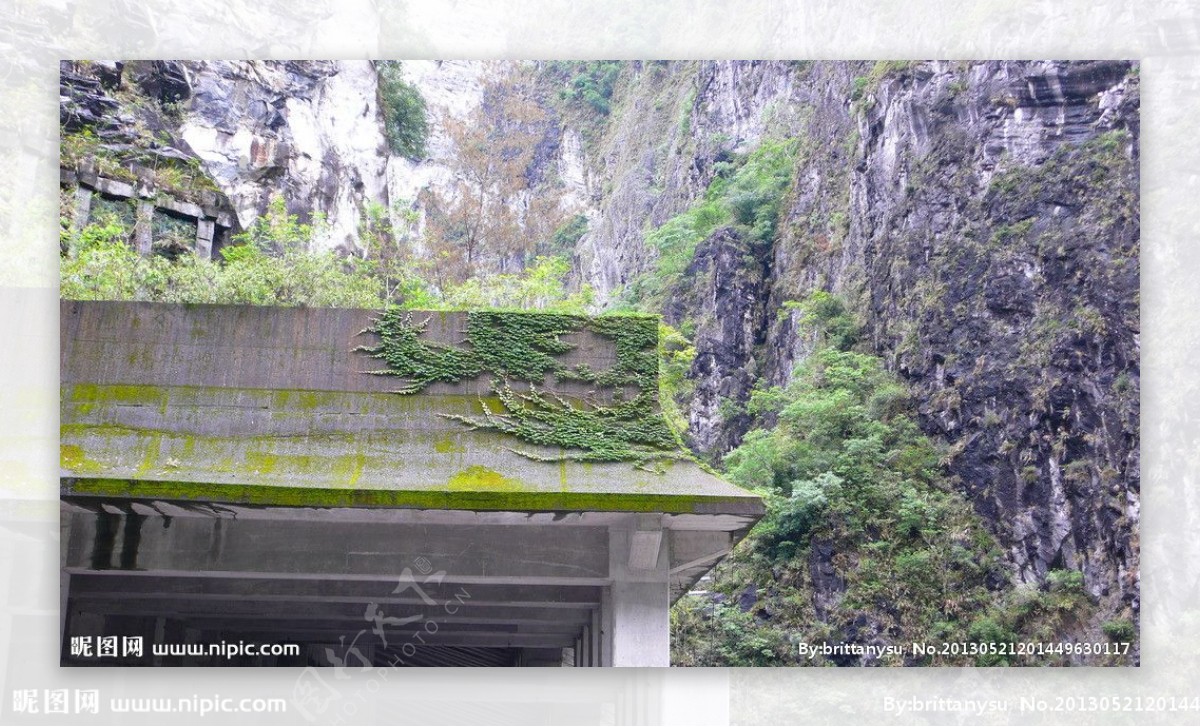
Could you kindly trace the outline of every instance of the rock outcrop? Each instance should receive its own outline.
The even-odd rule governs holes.
[[[679,103],[643,95],[625,100],[627,118],[614,118],[598,164],[611,187],[578,251],[581,275],[605,294],[653,268],[656,252],[644,245],[645,231],[686,208],[711,181],[713,163],[771,133],[800,137],[803,146],[782,228],[768,260],[747,253],[723,230],[701,245],[665,311],[669,321],[695,323],[694,397],[689,414],[691,440],[711,457],[736,446],[750,421],[740,409],[756,380],[782,384],[811,345],[782,304],[824,288],[850,299],[868,328],[870,344],[916,392],[923,428],[947,446],[943,465],[1007,549],[1018,580],[1039,584],[1051,568],[1079,569],[1107,614],[1138,612],[1138,110],[1138,68],[1127,62],[1089,62],[725,64],[676,65],[660,73]]]
[[[943,468],[1006,548],[1016,580],[1039,584],[1053,568],[1079,569],[1105,615],[1138,612],[1138,230],[1139,67],[1128,62],[717,62],[628,63],[599,124],[583,125],[550,89],[542,96],[550,128],[527,174],[532,183],[515,204],[548,194],[587,218],[587,228],[572,252],[577,282],[592,285],[601,304],[621,301],[630,283],[655,271],[659,253],[645,236],[701,199],[720,169],[769,138],[797,139],[797,159],[776,237],[766,249],[748,245],[735,228],[720,227],[698,246],[662,310],[668,321],[695,335],[694,397],[686,414],[692,445],[714,460],[737,445],[753,421],[744,409],[753,385],[784,383],[813,345],[784,303],[823,289],[842,295],[865,323],[867,343],[916,392],[922,429],[944,444]],[[423,189],[450,189],[455,147],[435,122],[424,161],[389,155],[377,101],[375,68],[368,62],[167,62],[64,64],[60,105],[64,132],[89,128],[110,149],[137,146],[129,129],[142,123],[158,140],[140,145],[150,154],[196,160],[234,208],[241,229],[262,214],[272,194],[282,194],[290,211],[327,217],[330,245],[356,251],[358,225],[368,205],[416,204]],[[556,71],[546,64],[423,62],[405,63],[404,76],[421,90],[432,113],[463,119],[487,100],[485,91],[520,69],[547,80]],[[837,585],[827,566],[831,553],[814,565],[814,583]],[[131,101],[131,93],[168,111],[147,117]]]
[[[332,61],[277,62],[259,61],[207,61],[190,63],[193,93],[181,134],[208,172],[230,199],[244,228],[265,211],[273,194],[282,194],[288,209],[305,221],[322,214],[328,226],[326,245],[351,250],[357,249],[359,227],[367,203],[387,204],[386,183],[387,149],[378,108],[376,71],[370,62]]]

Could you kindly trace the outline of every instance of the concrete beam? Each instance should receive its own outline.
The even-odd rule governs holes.
[[[416,644],[419,649],[421,645],[436,646],[462,646],[496,648],[501,647],[570,647],[573,643],[575,635],[557,634],[486,634],[456,633],[455,634],[435,635],[425,634],[422,641]],[[308,643],[324,643],[336,644],[339,636],[354,636],[345,631],[336,629],[312,630],[294,635],[285,629],[242,631],[222,631],[220,637],[228,640],[232,636],[248,639],[252,638],[261,639],[265,642],[274,641],[281,643],[290,638]],[[401,634],[397,634],[397,640],[406,643],[412,643],[403,639]]]
[[[134,186],[128,183],[108,178],[97,177],[90,183],[96,190],[110,196],[124,199],[134,197],[136,193]],[[82,184],[88,179],[87,175],[81,174],[80,179]]]
[[[149,256],[152,250],[152,220],[154,212],[154,206],[151,201],[139,200],[137,204],[136,219],[133,234],[136,249],[140,255]]]
[[[731,549],[736,540],[735,536],[727,532],[708,530],[698,531],[670,531],[669,544],[671,568],[669,573],[672,599],[677,599],[684,594]]]
[[[195,242],[195,252],[201,259],[211,259],[215,230],[214,220],[201,217],[197,221],[197,232]]]
[[[458,525],[478,526],[489,525],[509,525],[563,527],[598,527],[621,526],[629,521],[629,513],[616,511],[542,512],[336,507],[292,507],[184,502],[152,499],[85,497],[67,497],[60,500],[61,512],[96,512],[105,506],[115,506],[118,512],[131,510],[142,515],[182,518],[188,517],[237,519],[242,521],[261,520],[291,520],[310,521],[317,518],[332,522],[376,523],[435,526]],[[680,547],[676,536],[688,531],[717,531],[730,532],[748,529],[754,522],[753,518],[722,515],[662,515],[663,528],[671,531],[673,552]],[[270,406],[265,400],[262,407]]]
[[[161,570],[157,571],[115,571],[126,575],[137,574],[149,577],[193,577],[203,579],[214,579],[227,577],[284,581],[291,580],[328,581],[332,583],[347,581],[360,581],[397,584],[396,574],[348,574],[340,575],[333,573],[286,573],[259,571],[201,571]],[[449,574],[442,578],[443,584],[474,585],[522,585],[545,586],[604,586],[610,583],[610,579],[597,577],[519,576],[474,576]],[[73,575],[105,572],[86,568],[70,567],[65,570]]]
[[[418,633],[431,640],[435,636],[474,634],[495,635],[554,635],[576,639],[582,630],[574,624],[565,623],[512,624],[504,623],[471,623],[453,622],[436,619],[399,626],[385,626],[382,630],[390,642],[393,637],[400,638]],[[369,633],[377,633],[372,624],[360,622],[342,623],[316,620],[302,621],[281,621],[236,619],[222,620],[218,616],[205,619],[189,619],[184,622],[190,627],[215,631],[260,632],[284,631],[297,634],[330,631],[335,631],[345,634],[354,634],[365,629]]]
[[[649,570],[654,568],[658,560],[663,534],[661,518],[655,515],[643,515],[638,517],[637,529],[631,531],[629,552],[628,567],[633,570]]]
[[[271,602],[299,606],[310,603],[344,603],[417,604],[425,601],[412,591],[396,594],[397,581],[359,580],[342,581],[293,579],[271,580],[251,576],[231,575],[219,578],[179,577],[108,570],[75,572],[71,583],[72,595],[81,598],[136,600],[144,598],[180,599],[193,602],[231,600]],[[460,584],[430,581],[420,584],[428,598],[441,602],[456,600],[466,592],[472,605],[506,605],[516,607],[569,608],[596,608],[600,602],[600,588],[595,586],[543,585],[528,584],[512,585],[475,584],[468,588]]]
[[[90,213],[93,194],[91,190],[81,186],[76,188],[74,198],[74,207],[72,221],[72,226],[74,231],[75,239],[77,239],[79,233],[87,224],[90,218]]]
[[[488,578],[509,577],[517,584],[531,577],[604,579],[608,574],[607,532],[600,528],[547,529],[539,532],[518,526],[390,527],[386,525],[291,521],[254,521],[191,518],[170,520],[134,515],[97,515],[75,512],[69,514],[71,535],[67,547],[66,561],[69,568],[201,572],[232,572],[286,574],[372,575],[398,577],[407,563],[426,562],[446,575]]]
[[[189,218],[198,219],[204,217],[204,211],[199,205],[163,195],[156,198],[156,203],[159,208],[170,211]]]
[[[314,604],[359,604],[375,603],[379,605],[424,605],[424,600],[419,598],[318,596],[297,599],[285,596],[248,596],[235,598],[237,603],[258,603],[268,608],[285,609],[305,609]],[[78,601],[99,604],[107,602],[135,601],[139,603],[150,603],[162,607],[174,603],[209,604],[210,609],[214,605],[232,601],[230,596],[219,594],[198,594],[185,597],[166,594],[129,594],[97,592],[80,594],[75,597]],[[529,608],[547,608],[565,610],[589,609],[600,606],[599,597],[593,602],[529,601],[513,601],[492,599],[478,600],[473,597],[462,602],[464,609],[487,606],[501,606],[518,609]],[[435,601],[455,602],[453,598],[449,599],[434,598]]]

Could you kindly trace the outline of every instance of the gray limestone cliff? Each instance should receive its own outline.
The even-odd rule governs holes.
[[[632,121],[615,120],[603,161],[627,160],[607,177],[613,187],[578,252],[582,276],[608,292],[653,267],[655,252],[642,244],[647,224],[660,224],[702,193],[721,154],[752,147],[764,135],[793,135],[802,145],[779,235],[769,250],[757,249],[726,228],[702,243],[664,311],[669,323],[695,323],[694,397],[690,400],[690,436],[697,449],[715,457],[737,445],[751,421],[742,408],[757,380],[783,384],[810,344],[782,303],[825,288],[850,300],[866,324],[871,346],[915,391],[924,430],[946,444],[944,467],[1005,545],[1019,581],[1038,583],[1054,567],[1083,570],[1087,589],[1115,611],[1138,608],[1138,381],[1139,339],[1138,74],[1134,64],[1106,61],[1086,63],[1028,62],[873,64],[708,63],[669,70],[690,78],[677,96],[691,115],[685,127],[676,108],[642,99],[640,134]],[[652,134],[654,109],[670,120]]]

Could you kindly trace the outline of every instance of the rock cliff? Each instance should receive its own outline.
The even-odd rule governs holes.
[[[791,179],[773,236],[763,245],[732,225],[717,225],[690,251],[655,306],[694,341],[693,396],[682,404],[694,449],[714,462],[738,444],[755,421],[745,408],[755,385],[784,383],[814,345],[796,312],[784,304],[823,289],[842,296],[863,322],[868,345],[916,394],[921,427],[943,445],[942,468],[1006,549],[1015,581],[1041,584],[1052,569],[1082,570],[1086,589],[1103,604],[1100,617],[1138,612],[1139,433],[1138,190],[1138,66],[1127,62],[637,62],[625,64],[609,87],[598,64],[405,62],[403,73],[425,96],[433,122],[426,158],[413,161],[389,154],[371,62],[97,62],[64,66],[61,104],[64,132],[90,127],[119,154],[147,98],[160,105],[153,154],[196,160],[246,228],[279,192],[294,213],[326,215],[329,246],[358,251],[357,229],[369,205],[417,207],[422,190],[451,188],[458,149],[437,120],[463,118],[503,95],[518,72],[540,90],[548,130],[525,173],[530,183],[513,204],[527,208],[533,198],[554,198],[586,219],[586,231],[570,241],[576,283],[592,285],[601,305],[636,304],[637,280],[660,273],[664,250],[647,242],[648,234],[697,205],[736,164],[770,138],[794,141]]]
[[[810,345],[782,304],[823,288],[852,300],[869,331],[870,344],[917,393],[923,428],[946,444],[944,466],[1007,548],[1019,580],[1037,583],[1053,568],[1081,569],[1089,591],[1111,607],[1137,610],[1138,432],[1138,74],[1130,63],[992,62],[988,63],[758,64],[709,63],[671,70],[692,79],[679,84],[691,124],[660,125],[643,146],[615,120],[608,153],[638,160],[609,175],[614,193],[600,202],[599,221],[580,244],[581,273],[601,291],[611,291],[654,266],[654,251],[641,246],[646,224],[658,224],[702,193],[720,156],[751,146],[765,134],[793,134],[802,144],[779,238],[764,255],[722,229],[701,244],[663,313],[675,324],[690,320],[697,328],[689,434],[700,450],[715,456],[738,443],[750,420],[741,408],[758,379],[782,384]]]

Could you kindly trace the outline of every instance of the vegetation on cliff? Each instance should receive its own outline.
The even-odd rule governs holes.
[[[583,313],[592,299],[589,287],[569,291],[566,282],[570,267],[560,258],[539,258],[520,272],[469,279],[439,287],[422,275],[423,267],[408,258],[387,256],[364,258],[310,249],[313,236],[320,234],[321,220],[307,225],[285,211],[281,198],[274,198],[268,213],[221,251],[218,260],[203,259],[189,250],[175,257],[139,255],[130,243],[133,233],[132,212],[124,217],[114,212],[102,213],[78,231],[64,218],[63,239],[64,253],[60,261],[60,295],[67,299],[94,300],[141,300],[165,302],[331,307],[383,308],[388,305],[425,310],[478,308],[537,309]]]
[[[418,160],[424,136],[437,124],[457,152],[442,165],[453,182],[428,187],[415,199],[364,203],[355,255],[313,252],[323,224],[319,216],[302,223],[278,201],[212,262],[190,253],[184,233],[163,228],[150,258],[133,252],[134,208],[99,199],[87,226],[73,228],[70,193],[64,193],[61,240],[63,297],[404,308],[541,308],[568,315],[574,327],[603,307],[666,315],[659,334],[661,416],[731,479],[764,495],[770,513],[696,594],[673,610],[674,662],[681,664],[861,663],[860,659],[801,659],[796,643],[908,644],[912,640],[1137,642],[1138,382],[1137,74],[1128,63],[718,63],[586,61],[527,64],[511,74],[482,82],[478,107],[458,119],[422,107],[394,65],[379,65],[381,103],[394,153]],[[386,365],[401,376],[497,373],[497,393],[530,415],[470,422],[542,438],[556,403],[507,387],[510,369],[483,366],[470,350],[421,350],[419,322],[381,318],[403,350]],[[99,141],[99,127],[64,126],[64,160],[88,159],[116,179],[136,179],[132,165]],[[1136,657],[995,656],[923,659],[885,656],[883,663],[1131,663]],[[194,163],[168,164],[159,185],[187,197],[210,190]],[[587,457],[640,451],[604,428],[588,431]],[[158,119],[174,111],[170,101],[140,102]],[[542,371],[594,381],[595,372]]]
[[[400,61],[380,61],[377,66],[380,106],[384,121],[384,134],[393,153],[412,160],[419,160],[424,157],[429,130],[426,103],[419,90],[403,78]]]
[[[1014,589],[999,546],[964,497],[953,489],[939,464],[939,448],[915,425],[913,403],[907,389],[883,368],[881,359],[859,348],[858,328],[842,301],[818,292],[798,306],[816,345],[787,386],[756,390],[749,406],[763,423],[723,460],[727,477],[765,497],[769,512],[731,556],[713,572],[705,594],[685,597],[673,610],[673,664],[688,665],[862,664],[856,655],[810,657],[799,652],[799,645],[828,643],[902,647],[906,650],[864,662],[901,665],[1055,663],[1055,659],[1002,654],[914,656],[910,643],[968,642],[999,645],[1029,639],[1054,639],[1085,621],[1093,602],[1084,592],[1081,573],[1063,570],[1052,577],[1046,589]]]

